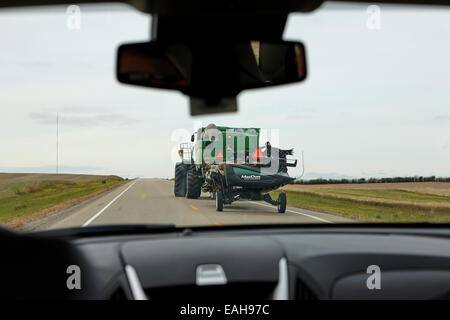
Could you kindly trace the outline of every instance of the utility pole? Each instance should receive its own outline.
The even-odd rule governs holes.
[[[60,173],[59,172],[59,115],[57,111],[56,118],[56,174]]]

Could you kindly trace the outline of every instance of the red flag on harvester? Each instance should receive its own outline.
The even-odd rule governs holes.
[[[264,158],[264,156],[260,149],[261,148],[257,148],[253,155],[251,156],[254,158]]]

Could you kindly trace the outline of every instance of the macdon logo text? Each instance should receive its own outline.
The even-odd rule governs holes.
[[[241,178],[245,180],[259,180],[262,178],[258,175],[241,175]]]

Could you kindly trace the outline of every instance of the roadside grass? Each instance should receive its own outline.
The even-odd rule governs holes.
[[[450,208],[433,205],[428,206],[424,205],[404,204],[391,203],[383,202],[383,198],[379,196],[383,193],[377,194],[380,198],[380,201],[372,200],[369,201],[345,198],[329,195],[318,194],[311,192],[286,191],[288,204],[295,207],[303,208],[341,215],[363,221],[370,222],[387,222],[391,223],[402,222],[419,222],[446,223],[450,223]],[[386,194],[387,198],[398,196],[398,193],[390,194],[390,190],[383,190]],[[277,198],[280,191],[274,191],[270,193],[275,200]]]
[[[9,189],[11,196],[0,198],[0,224],[5,224],[14,219],[23,217],[68,201],[83,197],[101,190],[107,189],[113,186],[126,181],[122,179],[107,179],[103,181],[77,182],[58,180],[41,181],[37,183],[12,183],[5,188]]]

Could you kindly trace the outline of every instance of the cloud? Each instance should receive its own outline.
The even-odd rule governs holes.
[[[50,109],[49,112],[57,113],[55,112],[57,112],[69,114],[81,114],[79,113],[88,114],[103,113],[107,112],[108,109],[100,107],[92,106],[70,106],[68,107],[64,107],[56,109]]]
[[[314,116],[309,114],[303,114],[305,115],[298,114],[296,115],[292,114],[285,117],[286,120],[303,120],[310,119],[314,118]]]
[[[137,120],[121,114],[105,112],[105,109],[96,107],[68,107],[55,111],[33,112],[28,115],[34,121],[38,123],[47,125],[50,124],[54,125],[56,121],[56,114],[58,111],[59,119],[59,123],[62,125],[85,127],[100,126],[109,125],[107,126],[116,125],[127,125],[136,122]]]
[[[81,9],[82,14],[91,13],[106,13],[110,12],[129,13],[131,5],[122,3],[111,3],[106,6],[100,3],[87,3],[85,4],[77,4]],[[63,4],[56,4],[58,5],[44,6],[38,8],[40,9],[36,9],[36,7],[17,7],[2,9],[6,12],[19,13],[32,13],[36,14],[37,10],[39,10],[39,13],[45,14],[46,13],[57,13],[62,15],[66,14],[67,5]]]
[[[71,66],[78,69],[91,70],[95,69],[94,67],[91,63],[84,61],[75,61],[71,63]]]
[[[48,166],[24,167],[0,167],[0,172],[5,173],[55,173],[56,169],[56,166],[52,166],[46,165]],[[92,166],[59,166],[59,173],[90,173],[92,174],[105,171],[105,169],[103,168]]]
[[[51,62],[45,61],[35,61],[29,60],[31,61],[17,61],[16,64],[20,66],[28,69],[29,68],[49,68],[53,67],[53,64]]]
[[[441,121],[445,121],[450,120],[450,116],[444,115],[437,115],[439,116],[435,116],[434,119],[434,120]]]

